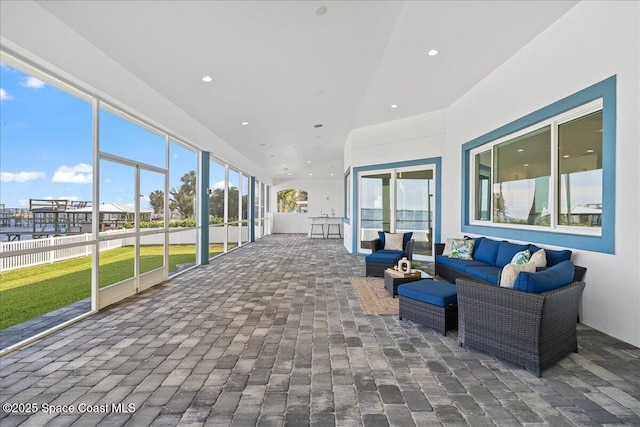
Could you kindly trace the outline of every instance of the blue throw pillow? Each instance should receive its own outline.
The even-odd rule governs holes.
[[[409,240],[411,240],[413,232],[405,232],[403,236],[403,249],[407,247],[406,246]]]
[[[383,250],[384,249],[385,243],[385,232],[383,231],[378,231],[378,238],[380,241],[380,246]]]
[[[560,263],[564,261],[569,261],[573,252],[569,250],[553,250],[545,249],[547,260],[547,266],[553,266]]]
[[[569,284],[573,281],[574,271],[574,264],[570,261],[564,261],[556,265],[545,270],[537,272],[520,272],[516,278],[513,288],[522,291],[536,293],[549,291]]]
[[[506,265],[510,263],[516,253],[523,251],[529,248],[529,245],[523,245],[515,244],[505,241],[500,242],[495,264],[497,267],[502,268]]]
[[[476,243],[473,254],[473,259],[479,261],[484,262],[493,266],[496,262],[496,259],[500,243],[501,242],[486,238],[481,238]]]

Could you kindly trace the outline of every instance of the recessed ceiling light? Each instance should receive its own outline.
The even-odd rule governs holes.
[[[334,176],[334,173],[329,174],[332,176]]]
[[[571,156],[569,155],[563,155],[563,158],[568,158]]]
[[[265,143],[261,143],[261,144],[258,145],[262,147],[266,146],[266,144]]]
[[[431,49],[428,51],[428,55],[430,56],[434,56],[438,54],[440,52],[436,49]]]
[[[312,176],[314,174],[310,173],[309,172],[309,176]]]
[[[587,150],[587,153],[594,153],[595,150],[591,149]]]
[[[289,171],[288,175],[291,176],[292,175]]]
[[[520,148],[521,149],[517,149],[517,152],[521,153],[524,152],[524,149]]]
[[[394,109],[398,107],[398,106],[397,104],[393,104],[389,106],[391,107],[390,108]]]
[[[326,13],[327,9],[324,5],[320,5],[322,6],[319,6],[314,9],[314,13],[317,15],[322,15]]]
[[[273,154],[272,153],[269,157],[273,158],[274,157],[276,156]]]
[[[242,124],[240,125],[245,126],[249,124],[249,123],[248,121],[244,121],[240,123]]]
[[[530,164],[526,163],[525,162],[524,167],[528,167],[529,165]]]
[[[307,163],[311,163],[311,161],[309,160],[307,160]]]
[[[212,82],[213,80],[212,76],[206,75],[202,77],[202,81],[208,83]]]
[[[318,124],[314,125],[314,128],[319,128],[323,127],[323,124]]]

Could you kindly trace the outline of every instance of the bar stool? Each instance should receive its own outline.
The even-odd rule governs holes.
[[[323,223],[318,223],[314,221],[311,224],[311,231],[310,236],[312,239],[314,235],[317,236],[319,235],[323,237],[321,238],[325,238],[324,225]],[[321,231],[319,232],[314,232],[314,227],[318,227],[318,225],[321,229]]]
[[[332,236],[337,236],[340,238],[342,238],[341,229],[340,224],[336,223],[328,223],[327,236],[327,238],[330,238]],[[337,228],[337,232],[338,233],[330,231],[332,230],[332,226],[338,227]]]

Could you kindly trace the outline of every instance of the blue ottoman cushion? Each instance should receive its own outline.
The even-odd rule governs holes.
[[[457,304],[457,291],[455,285],[445,282],[428,279],[421,280],[398,286],[398,294],[402,296],[441,307],[445,307],[453,304]]]

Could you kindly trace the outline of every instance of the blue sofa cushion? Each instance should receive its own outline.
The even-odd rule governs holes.
[[[370,254],[365,257],[365,262],[368,263],[382,264],[395,265],[403,257],[404,253],[400,251],[381,250],[374,253]]]
[[[529,245],[523,245],[515,244],[505,241],[500,242],[495,263],[494,265],[501,268],[510,263],[516,253],[529,249]]]
[[[452,258],[441,255],[437,255],[436,258],[437,262],[441,264],[464,272],[466,268],[470,266],[484,266],[488,264],[475,260],[465,260]]]
[[[516,278],[513,288],[522,291],[536,293],[549,291],[569,284],[573,281],[574,271],[574,264],[570,261],[563,261],[545,270],[537,272],[520,272]]]
[[[473,256],[475,260],[481,261],[491,265],[495,265],[499,247],[501,242],[486,238],[479,238],[475,245]]]
[[[545,249],[547,261],[547,266],[551,267],[560,263],[564,261],[569,261],[573,252],[569,250],[553,250]]]
[[[412,237],[413,232],[405,232],[403,235],[403,248],[406,248],[406,246],[408,242]],[[378,231],[378,239],[380,240],[381,248],[383,248],[384,250],[385,244],[385,232],[381,231]]]
[[[401,285],[398,288],[398,294],[402,296],[441,307],[445,307],[453,304],[457,304],[457,291],[455,285],[445,282],[428,279],[421,280]]]
[[[464,270],[466,274],[484,281],[489,283],[493,285],[498,285],[501,273],[501,269],[495,266],[489,265],[473,265],[469,266]]]

